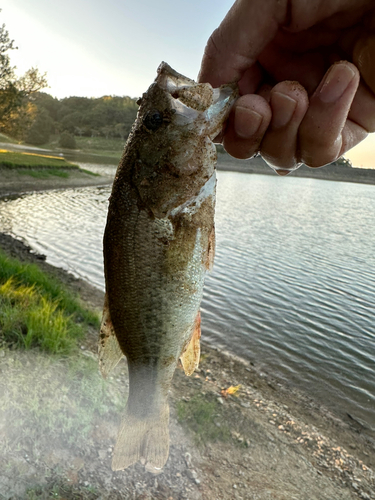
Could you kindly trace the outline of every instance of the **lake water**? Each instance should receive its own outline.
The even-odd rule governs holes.
[[[258,364],[265,370],[285,378],[325,405],[343,415],[348,412],[375,430],[375,288],[375,186],[288,177],[284,178],[218,171],[217,217],[217,251],[214,270],[207,278],[202,309],[202,336],[211,344],[230,351]],[[47,255],[49,261],[87,279],[99,288],[104,286],[102,263],[102,240],[110,188],[95,188],[36,193],[0,202],[0,230],[21,237],[38,251]]]

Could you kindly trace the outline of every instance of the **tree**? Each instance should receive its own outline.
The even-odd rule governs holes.
[[[59,140],[59,144],[61,148],[68,149],[76,149],[76,142],[74,136],[68,132],[64,131],[61,135]]]
[[[11,67],[9,55],[6,53],[10,50],[17,49],[14,45],[14,40],[10,40],[8,31],[6,29],[4,23],[0,27],[0,89],[6,88],[9,83],[14,79],[14,68]]]
[[[10,64],[10,59],[7,51],[17,48],[14,45],[14,40],[11,40],[4,24],[0,25],[0,125],[3,120],[5,120],[20,103],[20,97],[17,89],[15,85],[14,69]]]
[[[52,126],[52,121],[45,109],[38,110],[38,112],[34,120],[29,128],[25,137],[26,142],[30,144],[37,145],[42,145],[48,142]]]
[[[38,69],[32,67],[21,77],[17,79],[14,72],[15,68],[11,66],[8,52],[17,48],[14,44],[14,40],[11,40],[4,24],[0,25],[0,132],[5,132],[18,137],[24,133],[25,126],[19,115],[25,115],[25,110],[28,106],[31,96],[47,86],[46,74],[40,74]]]

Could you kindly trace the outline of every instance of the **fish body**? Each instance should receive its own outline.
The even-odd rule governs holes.
[[[105,377],[124,354],[127,358],[129,374],[129,396],[114,453],[112,468],[119,471],[141,459],[149,471],[157,473],[162,469],[168,457],[169,443],[168,419],[169,413],[167,398],[174,371],[180,357],[186,374],[190,375],[199,364],[200,309],[205,273],[212,266],[215,246],[214,220],[216,179],[215,174],[216,153],[212,140],[220,131],[236,95],[233,86],[229,85],[214,90],[209,84],[198,84],[174,71],[165,62],[159,66],[156,79],[141,99],[139,111],[116,174],[110,199],[104,239],[104,262],[106,285],[106,295],[99,341],[99,365]]]

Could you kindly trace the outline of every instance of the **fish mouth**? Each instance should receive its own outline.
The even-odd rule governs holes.
[[[171,106],[174,111],[174,121],[176,125],[200,129],[200,132],[208,136],[212,139],[218,135],[238,94],[237,84],[227,84],[215,89],[208,83],[198,83],[177,72],[166,63],[162,62],[158,68],[156,82],[161,88],[169,94]]]

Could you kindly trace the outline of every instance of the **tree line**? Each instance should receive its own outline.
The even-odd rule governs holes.
[[[23,124],[19,128],[8,132],[13,136],[21,139],[28,143],[38,145],[47,143],[51,135],[59,134],[66,138],[77,136],[93,137],[98,136],[109,138],[119,138],[126,139],[129,134],[137,113],[138,107],[135,99],[129,97],[105,96],[100,98],[70,97],[62,99],[57,99],[44,92],[37,92],[28,98],[27,107],[33,116],[27,122],[26,129]],[[65,142],[66,147],[69,142]]]
[[[45,74],[41,74],[37,68],[31,68],[21,77],[16,78],[15,69],[11,64],[9,53],[16,49],[14,40],[10,39],[7,29],[4,24],[0,26],[0,132],[8,135],[18,140],[37,145],[47,144],[51,136],[58,134],[67,142],[74,146],[74,136],[94,136],[126,138],[135,119],[138,107],[135,99],[129,97],[109,96],[98,98],[72,97],[61,99],[57,99],[42,91],[48,86]]]

